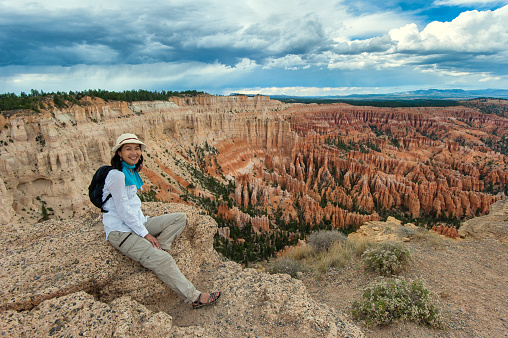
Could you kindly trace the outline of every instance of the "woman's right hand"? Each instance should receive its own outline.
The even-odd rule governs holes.
[[[149,234],[147,234],[144,238],[148,240],[153,246],[154,247],[158,249],[161,249],[160,245],[157,239],[153,236]]]

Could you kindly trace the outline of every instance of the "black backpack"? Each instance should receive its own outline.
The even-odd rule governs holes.
[[[88,188],[90,201],[97,207],[101,209],[102,212],[108,212],[102,208],[108,199],[112,197],[110,193],[103,202],[102,200],[103,193],[103,189],[105,182],[105,180],[108,174],[113,168],[112,166],[105,165],[102,166],[96,171]]]

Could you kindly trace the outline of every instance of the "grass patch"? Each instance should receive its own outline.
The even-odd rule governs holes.
[[[341,232],[332,230],[333,231],[319,231],[310,235],[308,239],[308,245],[301,245],[292,247],[285,251],[281,257],[269,263],[268,271],[272,273],[278,269],[272,266],[273,263],[279,261],[283,258],[292,261],[300,263],[302,271],[315,271],[324,273],[331,268],[341,268],[345,266],[355,258],[359,258],[365,250],[373,246],[373,243],[367,240],[347,239]],[[287,262],[283,264],[291,264]]]
[[[375,281],[363,290],[360,297],[352,303],[352,314],[354,318],[363,321],[367,326],[384,325],[390,324],[402,319],[414,321],[420,324],[424,324],[433,327],[442,327],[442,317],[437,298],[424,286],[423,282],[417,280],[415,281],[399,277],[394,278],[384,279]]]
[[[327,271],[331,268],[341,268],[345,266],[354,256],[354,252],[345,243],[339,242],[335,242],[329,249],[325,251],[320,251],[315,257],[315,261],[314,265],[319,272],[323,273]]]

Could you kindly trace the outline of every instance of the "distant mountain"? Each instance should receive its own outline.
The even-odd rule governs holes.
[[[472,99],[482,97],[508,99],[508,90],[504,89],[486,89],[474,90],[452,89],[443,90],[437,89],[427,89],[425,90],[420,90],[394,93],[380,94],[356,94],[341,96],[312,96],[312,98],[328,99],[341,99],[364,100],[412,100],[416,99],[421,100],[459,100]],[[282,98],[289,98],[292,96],[276,95],[270,95],[273,99]]]

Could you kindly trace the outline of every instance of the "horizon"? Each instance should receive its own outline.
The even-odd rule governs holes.
[[[212,95],[247,94],[302,96],[336,96],[388,94],[420,90],[479,90],[508,88],[508,27],[504,24],[508,19],[508,1],[481,0],[388,1],[381,3],[377,1],[326,0],[317,7],[312,4],[283,1],[276,3],[239,1],[229,4],[218,0],[185,2],[181,1],[163,2],[110,1],[106,3],[96,0],[83,1],[23,0],[14,3],[0,0],[0,28],[6,34],[0,35],[0,93],[26,93],[33,89],[48,92],[100,89],[118,92],[142,88],[151,91],[203,91]]]
[[[424,100],[452,100],[475,99],[488,98],[493,99],[508,100],[508,89],[498,88],[477,89],[465,90],[460,88],[446,89],[431,88],[427,89],[418,89],[414,91],[379,93],[352,94],[342,95],[309,95],[305,96],[301,95],[269,94],[255,93],[244,93],[234,92],[223,94],[214,94],[203,91],[191,90],[182,91],[174,90],[156,90],[134,89],[129,89],[118,91],[109,91],[105,89],[87,89],[80,91],[75,91],[68,90],[52,92],[39,91],[33,88],[30,91],[17,93],[10,92],[0,93],[0,95],[6,95],[13,94],[21,98],[24,94],[28,97],[35,97],[56,94],[81,94],[90,91],[104,91],[112,93],[117,93],[145,91],[155,93],[172,93],[185,94],[185,92],[190,92],[194,91],[198,94],[217,96],[235,96],[239,95],[252,96],[265,96],[277,98],[323,99],[366,100],[376,100],[376,96],[381,100],[405,100],[409,99]],[[495,96],[488,96],[489,92],[502,92]],[[461,95],[451,95],[457,92],[459,90]],[[433,92],[437,92],[444,97],[441,97]],[[432,92],[434,93],[419,93],[421,92]]]

